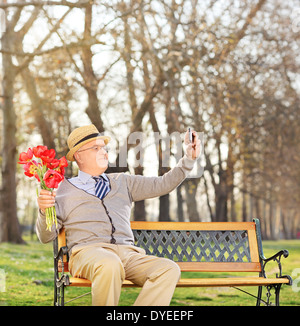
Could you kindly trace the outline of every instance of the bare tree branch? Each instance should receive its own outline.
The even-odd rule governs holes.
[[[84,0],[76,2],[71,2],[64,0],[61,1],[35,1],[21,2],[1,3],[0,6],[1,9],[5,9],[13,7],[16,8],[23,8],[29,6],[41,7],[46,6],[67,6],[71,8],[81,8],[85,7],[92,2],[89,0]]]
[[[41,42],[37,48],[36,51],[40,51],[44,45],[48,40],[53,33],[56,32],[59,27],[65,18],[71,11],[74,8],[69,8],[57,22],[54,26],[52,30],[50,30],[48,34],[46,36]],[[28,65],[32,60],[33,57],[29,57],[23,64],[18,67],[18,71],[20,71],[24,68],[28,66]]]

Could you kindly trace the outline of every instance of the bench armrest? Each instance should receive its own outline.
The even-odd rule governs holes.
[[[67,260],[69,260],[68,250],[67,246],[62,247],[60,248],[58,253],[57,254],[54,258],[54,259],[59,260],[59,259],[63,259],[64,254],[65,255],[67,256]]]
[[[266,263],[272,260],[275,261],[279,260],[280,261],[282,255],[283,255],[285,259],[286,258],[290,255],[289,254],[288,250],[281,250],[274,255],[268,258],[266,258],[263,256],[260,258]]]
[[[259,219],[253,219],[254,224],[255,222],[256,228],[257,242],[258,246],[259,254],[260,259],[262,268],[261,275],[262,276],[266,278],[265,268],[266,264],[270,261],[276,261],[278,265],[279,271],[279,276],[277,273],[276,276],[278,278],[288,278],[289,280],[289,285],[292,285],[292,278],[288,275],[282,275],[281,257],[288,258],[289,254],[288,250],[281,250],[274,255],[268,258],[265,257],[263,253],[262,243],[261,232],[260,223]]]
[[[56,285],[57,287],[61,287],[63,285],[68,285],[70,284],[68,275],[64,273],[64,263],[63,258],[65,254],[67,257],[67,262],[69,259],[68,250],[67,246],[63,246],[65,247],[61,247],[58,252],[57,255],[54,255],[54,263],[55,279]],[[60,261],[61,263],[61,268],[62,268],[60,278],[59,276],[58,267]]]
[[[279,275],[278,273],[276,273],[276,277],[279,278],[288,278],[289,280],[289,285],[292,285],[292,278],[288,275],[282,275],[282,268],[281,261],[282,255],[285,259],[286,258],[290,255],[289,254],[288,250],[280,250],[280,251],[276,253],[276,254],[268,258],[265,258],[263,254],[261,255],[260,256],[260,257],[262,261],[262,272],[264,277],[266,278],[265,267],[268,262],[273,261],[277,262],[279,271]]]

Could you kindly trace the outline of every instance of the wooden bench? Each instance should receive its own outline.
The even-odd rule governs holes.
[[[179,287],[229,287],[258,286],[257,305],[263,303],[270,305],[271,288],[275,290],[275,304],[279,306],[279,295],[282,284],[292,285],[292,280],[290,276],[282,274],[281,257],[288,257],[288,250],[282,250],[266,260],[263,254],[259,219],[254,219],[253,222],[226,222],[222,223],[212,222],[130,222],[135,237],[136,245],[145,249],[147,254],[168,258],[178,263],[182,272],[254,272],[255,276],[232,277],[212,278],[181,278],[177,285]],[[54,305],[64,305],[64,290],[67,286],[91,287],[91,281],[84,279],[71,277],[68,273],[68,251],[64,229],[54,242],[54,254],[55,286]],[[270,260],[278,263],[279,272],[275,278],[266,278],[265,266]],[[267,301],[261,300],[263,285],[267,290]],[[124,280],[123,287],[137,287],[132,282]]]

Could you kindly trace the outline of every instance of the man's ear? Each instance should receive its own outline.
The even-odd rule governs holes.
[[[80,158],[80,154],[77,152],[74,153],[74,158],[77,164],[81,164],[82,163],[82,159]]]

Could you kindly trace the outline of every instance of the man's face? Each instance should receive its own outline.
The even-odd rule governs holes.
[[[105,148],[105,143],[103,139],[99,139],[89,142],[84,145],[75,153],[75,157],[80,169],[84,172],[88,173],[94,176],[99,175],[107,169],[108,165],[108,156],[107,152]]]

